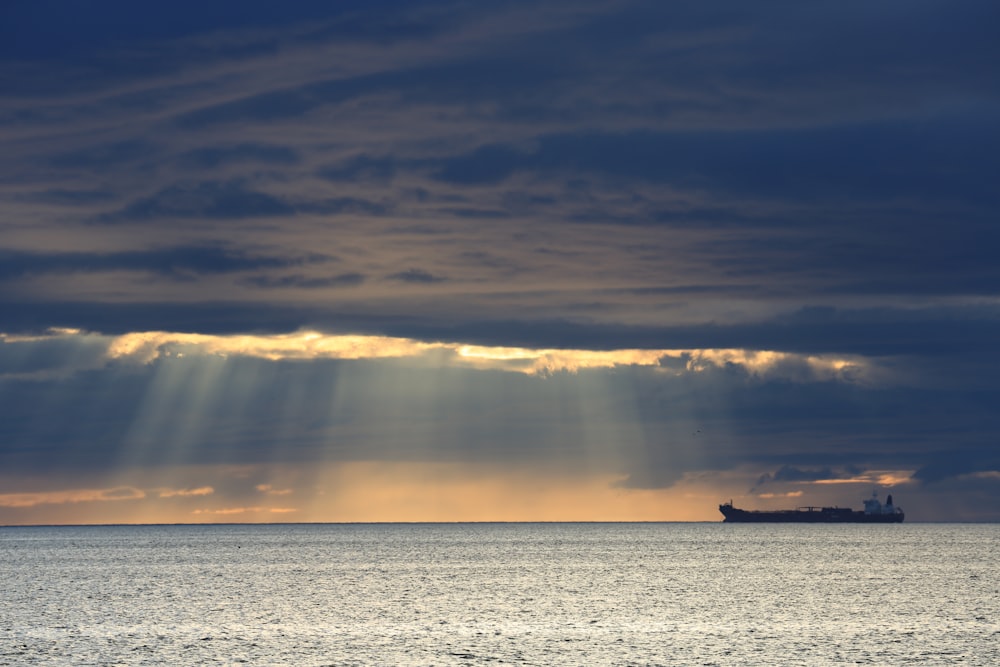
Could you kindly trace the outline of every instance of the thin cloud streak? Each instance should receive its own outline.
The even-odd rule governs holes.
[[[162,358],[193,356],[227,357],[231,355],[272,361],[324,359],[371,359],[410,358],[421,364],[433,359],[442,364],[538,375],[622,366],[648,366],[675,373],[700,371],[727,366],[739,366],[752,375],[794,377],[793,369],[812,380],[827,379],[858,381],[872,377],[871,364],[862,358],[803,355],[770,351],[734,350],[672,350],[630,349],[599,351],[589,350],[494,347],[444,342],[428,343],[416,340],[380,336],[332,335],[314,331],[301,331],[293,334],[225,336],[171,332],[139,332],[115,336],[105,336],[72,330],[55,330],[47,334],[24,336],[0,334],[1,344],[42,345],[55,341],[71,345],[83,343],[103,345],[106,362],[122,361],[148,365]]]
[[[146,494],[143,490],[132,487],[116,487],[104,489],[78,489],[32,493],[16,493],[0,494],[0,507],[21,508],[29,508],[41,505],[56,505],[82,503],[132,501],[146,498]]]
[[[158,496],[161,498],[184,497],[194,497],[212,495],[215,491],[213,487],[206,486],[192,489],[166,489],[159,491]]]

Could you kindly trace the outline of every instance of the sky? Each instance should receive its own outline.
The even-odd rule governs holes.
[[[1000,48],[1000,6],[991,0],[783,1],[348,2],[7,0],[0,7],[0,524],[425,521],[718,521],[721,501],[756,510],[818,504],[858,507],[872,492],[891,493],[910,521],[1000,521]]]

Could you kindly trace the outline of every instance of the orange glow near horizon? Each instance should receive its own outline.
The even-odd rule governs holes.
[[[220,466],[209,470],[176,470],[173,474],[213,476],[232,491],[224,492],[210,486],[144,488],[140,485],[30,493],[0,494],[0,524],[203,523],[315,522],[319,523],[605,521],[718,521],[718,491],[703,480],[684,481],[669,489],[628,489],[615,486],[622,476],[524,467],[430,463],[353,462],[329,465],[322,469],[257,469],[242,479]],[[269,474],[277,483],[258,483],[259,474]]]
[[[729,499],[749,509],[785,508],[792,501],[813,505],[844,505],[869,497],[873,483],[885,488],[909,482],[905,472],[873,471],[848,480],[796,483],[797,489],[776,489],[754,493],[746,491],[761,471],[746,469],[721,472],[689,474],[667,489],[633,489],[620,487],[621,475],[545,466],[367,461],[307,466],[206,466],[120,473],[107,487],[67,488],[31,491],[0,494],[0,525],[229,523],[551,522],[720,521],[717,504]],[[164,487],[165,478],[188,481]],[[845,495],[843,485],[854,485],[857,489]]]
[[[713,507],[707,511],[688,502],[680,503],[677,491],[624,489],[616,487],[621,475],[569,474],[551,470],[475,467],[445,464],[389,463],[352,463],[337,467],[325,483],[330,492],[314,498],[315,505],[308,512],[330,511],[337,521],[463,522],[469,521],[683,521],[712,519]]]

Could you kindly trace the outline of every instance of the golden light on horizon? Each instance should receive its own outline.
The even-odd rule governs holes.
[[[0,495],[0,505],[6,524],[54,523],[82,524],[95,523],[315,522],[320,523],[442,522],[633,521],[716,521],[718,488],[695,475],[668,489],[632,489],[620,487],[621,475],[564,469],[554,465],[545,466],[364,461],[314,466],[255,466],[248,477],[234,476],[226,466],[183,467],[156,473],[131,473],[135,485]],[[216,486],[178,486],[174,488],[154,488],[143,483],[159,483],[165,477],[181,480],[213,480]],[[260,478],[274,479],[275,484],[257,483]]]
[[[415,463],[357,462],[337,465],[319,479],[325,492],[313,496],[313,505],[304,510],[306,517],[324,513],[335,521],[383,522],[580,521],[691,521],[714,520],[717,512],[703,494],[711,491],[694,483],[684,483],[670,489],[628,489],[620,487],[621,475],[563,471],[554,466],[515,466]]]
[[[719,521],[718,503],[731,498],[754,507],[754,499],[770,507],[782,507],[792,500],[809,499],[809,504],[844,504],[856,499],[822,482],[811,482],[813,491],[800,488],[748,493],[746,488],[761,471],[747,468],[723,472],[684,474],[680,480],[664,488],[644,489],[623,487],[623,475],[589,470],[586,466],[532,465],[365,461],[317,465],[187,466],[155,471],[135,470],[118,475],[119,483],[103,487],[72,488],[0,494],[0,523],[11,525],[58,523],[68,524],[117,523],[236,523],[549,522]],[[839,483],[855,487],[859,498],[868,497],[872,482],[889,481],[885,472],[875,472]],[[166,479],[176,482],[173,487],[156,486]]]

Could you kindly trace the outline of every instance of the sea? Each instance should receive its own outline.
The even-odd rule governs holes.
[[[1000,665],[1000,524],[800,525],[725,524],[721,523],[579,523],[97,526],[93,527],[0,527],[0,665],[810,665]]]

